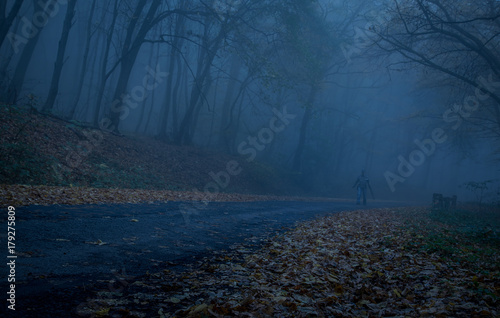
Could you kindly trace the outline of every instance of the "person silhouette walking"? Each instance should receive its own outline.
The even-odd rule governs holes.
[[[357,187],[357,199],[356,203],[358,206],[361,202],[361,196],[363,200],[363,205],[366,205],[366,193],[367,189],[369,189],[373,197],[373,192],[370,185],[369,180],[365,175],[365,171],[364,168],[361,172],[361,174],[357,179],[353,186],[353,188]]]

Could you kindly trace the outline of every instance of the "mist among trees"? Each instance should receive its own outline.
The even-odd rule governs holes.
[[[237,155],[241,161],[256,161],[289,175],[309,193],[327,196],[352,196],[351,186],[361,169],[365,169],[377,197],[390,199],[429,199],[432,191],[474,199],[475,191],[470,182],[488,182],[485,200],[498,201],[500,170],[500,2],[495,0],[462,1],[426,0],[349,1],[269,0],[150,1],[142,0],[82,1],[64,0],[13,0],[1,2],[0,41],[0,100],[6,105],[26,105],[39,112],[117,134],[150,136],[169,144],[192,146]]]

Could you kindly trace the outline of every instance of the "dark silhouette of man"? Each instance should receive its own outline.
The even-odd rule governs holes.
[[[357,199],[356,203],[358,206],[361,202],[361,195],[363,199],[363,205],[366,205],[366,192],[368,188],[372,193],[371,185],[370,187],[369,179],[365,176],[365,173],[364,168],[361,172],[361,174],[357,179],[352,188],[357,187]]]

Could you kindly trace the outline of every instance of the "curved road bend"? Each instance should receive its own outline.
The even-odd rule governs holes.
[[[113,279],[116,272],[122,275],[137,276],[163,269],[166,265],[183,264],[212,251],[226,249],[233,244],[249,239],[256,244],[267,237],[275,235],[278,231],[292,227],[295,223],[338,212],[363,208],[351,202],[310,202],[268,201],[264,202],[212,202],[201,209],[188,202],[171,202],[163,204],[127,204],[63,206],[32,206],[16,208],[16,295],[16,305],[21,311],[24,304],[32,304],[38,298],[58,302],[53,298],[61,298],[65,290],[78,288],[84,291],[89,290],[100,281]],[[1,290],[5,297],[7,289],[8,266],[2,266]],[[403,203],[375,202],[365,208],[400,206]],[[0,313],[8,308],[5,299],[0,309]],[[1,231],[0,236],[5,243],[6,231]],[[78,300],[72,299],[76,304]]]

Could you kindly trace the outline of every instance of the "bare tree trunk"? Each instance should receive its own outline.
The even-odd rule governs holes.
[[[88,56],[90,48],[90,42],[93,34],[92,29],[92,24],[94,13],[95,8],[96,0],[93,0],[90,11],[89,17],[87,23],[87,32],[85,46],[82,64],[80,73],[80,77],[79,82],[77,86],[77,90],[74,101],[69,114],[68,115],[68,119],[73,119],[75,114],[76,109],[80,98],[87,69],[88,60]]]
[[[137,134],[139,130],[143,120],[145,113],[147,97],[142,102],[141,108],[141,112],[140,116],[138,120],[134,131],[135,131]],[[156,57],[154,65],[158,65],[159,55],[160,57],[159,50],[160,46],[158,44],[157,46],[156,53]],[[154,97],[155,91],[154,88],[151,92],[151,108],[153,108],[154,104]],[[149,58],[149,63],[153,62],[153,53],[154,51],[152,46],[151,48]]]
[[[144,134],[148,134],[147,133],[150,124],[153,111],[154,107],[154,90],[152,93],[151,104],[150,102],[151,106],[150,106],[147,118],[143,131]],[[138,133],[138,130],[137,131]]]
[[[366,156],[364,168],[368,171],[371,171],[371,169],[373,162],[374,153],[375,149],[375,145],[377,138],[378,132],[378,128],[374,128],[374,129],[371,133],[370,139]]]
[[[333,170],[333,176],[336,177],[341,174],[340,173],[341,163],[346,156],[346,152],[345,148],[346,144],[343,128],[342,128],[337,132],[336,137],[336,141],[334,144],[336,151],[339,155],[334,157],[335,158],[335,162]]]
[[[112,20],[110,25],[108,29],[109,30],[106,38],[106,42],[104,52],[101,63],[100,68],[99,82],[98,87],[98,91],[95,106],[95,110],[93,120],[93,125],[97,127],[99,126],[99,118],[101,110],[101,105],[104,94],[105,89],[108,76],[106,74],[107,63],[109,55],[110,49],[112,43],[113,35],[118,14],[118,0],[115,0]],[[106,15],[104,13],[102,18],[104,19]]]
[[[3,58],[0,64],[0,92],[3,101],[7,101],[7,90],[10,83],[14,74],[9,74],[9,66],[10,66],[14,56],[17,56],[15,50],[9,50]],[[14,20],[14,24],[11,26],[12,30],[17,30],[20,24],[20,20]]]
[[[122,58],[118,81],[113,97],[113,103],[117,102],[122,100],[122,95],[125,93],[130,76],[142,43],[143,43],[145,37],[150,28],[149,22],[153,19],[155,13],[161,2],[155,1],[151,3],[146,16],[133,41],[132,38],[136,30],[137,19],[132,19],[127,29],[126,39],[122,48],[121,57]],[[112,106],[109,113],[110,124],[107,128],[118,133],[118,128],[121,118],[124,114],[121,113],[123,106],[117,108]],[[140,0],[135,10],[134,17],[138,17],[147,3],[147,0]]]
[[[179,119],[178,110],[179,108],[178,101],[180,98],[182,93],[184,93],[181,88],[181,85],[187,92],[188,82],[187,84],[188,72],[187,67],[183,67],[183,64],[179,56],[177,62],[177,75],[175,84],[172,93],[172,103],[171,107],[172,111],[172,130],[174,134],[178,131],[179,127],[179,122],[178,124]],[[184,100],[187,101],[187,99]],[[183,84],[184,81],[184,86]]]
[[[217,116],[217,112],[215,108],[218,103],[217,104],[218,96],[218,91],[221,75],[220,77],[221,70],[219,70],[215,80],[214,89],[213,100],[212,105],[214,105],[214,109],[212,112],[210,120],[210,127],[208,135],[208,139],[206,143],[205,147],[211,147],[212,139],[216,133],[214,130],[216,125],[215,126]]]
[[[236,95],[233,100],[228,111],[228,117],[226,126],[223,128],[222,132],[225,136],[227,145],[226,151],[229,153],[234,153],[235,147],[236,139],[238,132],[240,121],[241,113],[244,97],[243,97],[247,87],[251,82],[253,77],[253,73],[249,72],[246,77],[241,84],[237,94]],[[236,116],[234,115],[236,108],[237,105],[238,107]]]
[[[99,51],[96,50],[95,52],[91,52],[93,53],[91,65],[88,69],[92,71],[89,79],[89,83],[86,95],[86,100],[85,104],[87,105],[81,113],[82,118],[92,123],[93,113],[97,106],[96,104],[95,91],[100,88],[98,84],[96,87],[94,83],[99,83],[100,78],[99,77],[99,68],[95,66],[100,64],[100,59],[98,62],[98,55],[102,58],[102,54],[99,54]],[[96,37],[95,43],[95,47],[98,48],[100,43],[99,38],[100,37]],[[81,114],[76,114],[77,116]],[[89,106],[93,105],[94,107]]]
[[[6,102],[8,103],[15,104],[17,101],[23,85],[27,70],[38,41],[42,28],[40,28],[36,34],[31,38],[28,41],[21,54],[21,56],[16,66],[13,77],[7,89],[6,94]],[[34,13],[38,12],[43,9],[39,4],[39,1],[35,0],[33,1],[34,9]]]
[[[2,15],[2,19],[0,19],[0,46],[2,45],[14,20],[18,13],[23,3],[23,0],[16,0],[12,6],[7,16],[6,15],[6,9],[7,1],[5,0],[0,2],[0,14]],[[37,7],[39,6],[35,6],[35,8]]]
[[[41,111],[47,112],[51,112],[53,108],[54,103],[57,96],[58,92],[60,77],[62,70],[64,62],[64,57],[65,53],[70,30],[72,26],[72,22],[75,11],[76,0],[70,1],[69,0],[68,5],[62,31],[61,37],[59,42],[57,56],[55,61],[53,74],[48,96],[46,101]]]
[[[198,60],[198,67],[196,76],[192,90],[188,108],[179,127],[179,131],[175,139],[176,143],[181,144],[190,144],[192,135],[194,130],[192,126],[195,114],[201,97],[204,96],[204,86],[207,85],[206,81],[209,76],[209,73],[214,59],[225,33],[223,29],[221,29],[218,35],[213,41],[212,47],[207,45],[204,47],[208,47],[208,53],[206,48],[203,49],[202,55]],[[208,38],[203,41],[208,44]]]
[[[0,93],[3,101],[6,101],[7,93],[7,88],[10,82],[10,75],[8,71],[10,65],[13,57],[14,56],[14,52],[12,50],[11,52],[7,54],[1,62],[0,69]]]
[[[231,137],[229,149],[229,153],[235,153],[236,146],[236,142],[237,134],[240,128],[242,111],[244,101],[243,94],[242,96],[239,100],[239,104],[238,99],[237,97],[234,102],[234,106],[238,103],[238,107],[237,111],[236,118],[234,121],[234,132],[235,132]],[[243,93],[245,90],[244,86],[239,91]]]
[[[203,102],[199,101],[195,109],[195,110],[188,137],[188,143],[191,143],[193,137],[195,133],[199,118],[200,111],[203,104]],[[212,77],[210,73],[211,72],[209,72],[205,80],[206,83],[202,91],[202,96],[207,96],[212,84]]]
[[[232,123],[230,121],[232,118],[231,114],[232,110],[232,106],[234,98],[237,81],[241,68],[241,61],[238,56],[233,56],[231,62],[228,83],[223,103],[219,132],[220,132],[219,139],[219,143],[222,148],[226,151],[230,151],[230,140],[234,133],[230,128]]]
[[[170,57],[165,94],[164,106],[162,111],[160,127],[159,138],[165,140],[167,139],[167,127],[169,115],[171,109],[178,90],[174,91],[173,83],[174,71],[176,62],[180,60],[179,56],[182,43],[183,42],[181,36],[184,32],[186,18],[182,15],[179,15],[176,20],[176,24],[174,34],[175,34],[170,50]],[[177,83],[179,80],[179,76],[181,71],[179,68],[177,75]],[[182,8],[184,8],[188,2],[183,2]]]
[[[307,130],[308,128],[312,113],[313,104],[315,100],[317,91],[317,87],[313,84],[309,95],[308,100],[305,106],[305,111],[302,120],[297,147],[295,152],[292,165],[292,169],[296,171],[300,171],[301,167],[302,156],[305,146]]]

